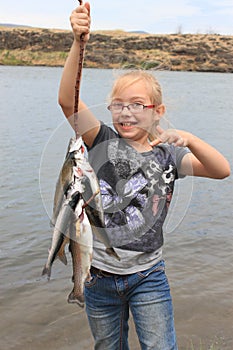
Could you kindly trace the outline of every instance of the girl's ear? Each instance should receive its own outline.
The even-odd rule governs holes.
[[[166,109],[164,104],[161,104],[155,108],[156,113],[161,117],[165,114],[165,111]]]
[[[165,111],[166,109],[164,104],[161,104],[155,108],[154,111],[154,120],[153,124],[149,133],[149,138],[150,142],[151,142],[158,138],[158,133],[156,128],[159,124],[160,120],[165,113]]]
[[[153,119],[154,117],[154,122],[158,123],[159,121],[165,113],[165,111],[166,109],[164,104],[161,104],[154,109],[154,114]]]

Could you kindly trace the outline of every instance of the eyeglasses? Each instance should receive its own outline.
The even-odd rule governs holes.
[[[111,103],[107,108],[113,113],[121,113],[125,107],[131,112],[134,113],[140,113],[145,109],[151,109],[155,107],[155,105],[145,105],[138,103],[131,103],[127,105],[125,105],[122,103]]]

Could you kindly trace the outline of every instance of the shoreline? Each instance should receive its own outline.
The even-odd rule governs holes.
[[[233,73],[233,36],[213,34],[146,34],[130,33],[118,30],[114,31],[99,31],[91,33],[91,37],[87,45],[84,64],[84,68],[116,69],[120,68],[125,69],[136,68],[158,70],[183,71],[214,72]],[[73,35],[71,31],[67,30],[54,30],[33,28],[9,27],[0,27],[0,65],[31,66],[63,67],[73,40]]]

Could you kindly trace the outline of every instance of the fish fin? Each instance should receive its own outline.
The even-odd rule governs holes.
[[[67,258],[65,252],[65,247],[68,242],[69,244],[70,239],[67,235],[66,237],[65,235],[64,240],[61,247],[58,252],[56,258],[57,258],[65,265],[67,265]]]
[[[56,221],[54,218],[52,218],[49,223],[49,225],[52,229],[53,228],[55,227]]]
[[[50,280],[51,272],[51,267],[49,267],[46,265],[45,264],[43,271],[42,272],[42,276],[45,275],[47,275],[48,279],[49,280]]]
[[[113,256],[119,261],[122,259],[118,256],[118,255],[113,248],[106,248],[106,250],[105,250],[108,255]]]
[[[63,252],[62,254],[58,254],[57,257],[64,265],[67,265],[68,261],[67,263],[67,258],[65,253]]]

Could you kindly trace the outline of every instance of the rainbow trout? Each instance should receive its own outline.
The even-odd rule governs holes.
[[[70,303],[76,303],[83,308],[84,304],[84,285],[85,281],[91,277],[89,270],[91,265],[93,248],[93,237],[91,227],[85,211],[83,212],[81,220],[77,220],[75,225],[71,224],[70,231],[70,242],[69,249],[71,253],[72,258],[73,272],[73,276],[72,278],[74,285],[73,289],[69,295],[67,301]]]
[[[76,303],[83,307],[84,302],[83,293],[84,282],[88,277],[92,259],[93,241],[93,237],[92,232],[97,235],[98,239],[104,243],[106,247],[106,253],[113,256],[119,260],[119,258],[115,251],[111,246],[106,232],[104,229],[104,224],[102,204],[98,181],[92,168],[84,156],[84,148],[82,144],[82,139],[80,136],[77,140],[71,139],[69,145],[65,160],[63,165],[57,182],[54,200],[52,224],[54,225],[51,248],[50,247],[48,258],[41,275],[47,275],[50,280],[52,265],[56,258],[59,258],[63,263],[67,264],[67,259],[65,253],[65,245],[69,242],[69,249],[71,253],[73,265],[73,277],[74,287],[68,298],[68,302],[72,303]],[[98,226],[92,231],[91,224]]]

